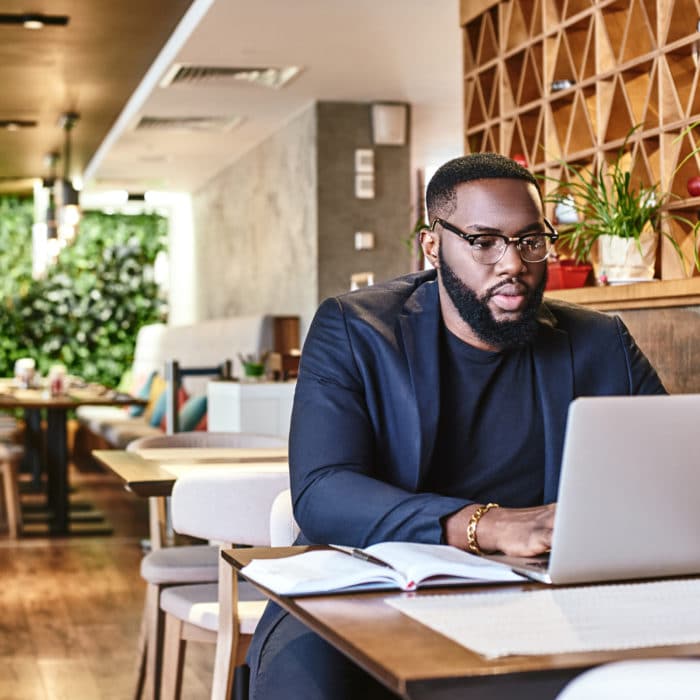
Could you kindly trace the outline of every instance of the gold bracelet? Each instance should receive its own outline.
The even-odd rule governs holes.
[[[477,508],[469,519],[466,532],[467,538],[467,550],[475,554],[481,554],[482,552],[479,546],[477,538],[477,527],[481,518],[492,508],[498,508],[500,504],[494,503],[489,503],[486,505],[482,505]]]

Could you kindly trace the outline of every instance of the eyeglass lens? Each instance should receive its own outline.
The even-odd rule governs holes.
[[[503,236],[485,234],[476,236],[471,246],[472,255],[476,261],[482,264],[494,264],[502,258],[509,243]],[[525,236],[514,243],[518,250],[522,260],[526,262],[540,262],[546,259],[550,251],[552,244],[550,237],[544,233]]]

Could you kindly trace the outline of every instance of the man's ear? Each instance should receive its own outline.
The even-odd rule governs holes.
[[[439,251],[440,239],[438,234],[428,229],[422,229],[420,236],[421,247],[425,256],[435,268],[439,268]]]

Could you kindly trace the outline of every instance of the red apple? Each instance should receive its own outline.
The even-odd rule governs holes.
[[[519,153],[512,155],[512,160],[514,161],[523,167],[526,168],[528,167],[528,163],[526,158],[523,154]]]
[[[700,176],[695,176],[688,179],[687,183],[687,187],[688,193],[692,196],[700,196]]]

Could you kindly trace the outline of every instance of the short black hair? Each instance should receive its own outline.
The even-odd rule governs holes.
[[[528,170],[510,158],[496,153],[486,152],[471,154],[453,159],[445,163],[435,172],[428,185],[426,195],[426,205],[430,222],[437,216],[446,217],[450,215],[456,207],[456,186],[462,183],[483,179],[519,179],[535,185],[541,200],[542,196],[537,178]]]

